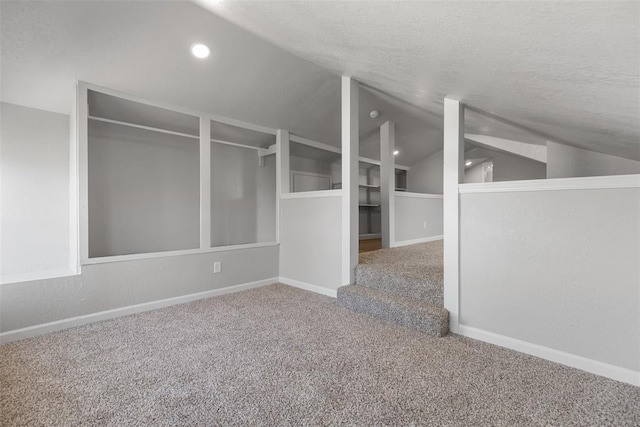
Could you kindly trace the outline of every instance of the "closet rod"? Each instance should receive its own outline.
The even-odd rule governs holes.
[[[144,130],[146,130],[178,136],[193,139],[200,140],[199,136],[158,128],[140,125],[132,123],[97,117],[95,116],[88,116],[88,119],[102,122],[126,126]],[[239,143],[228,141],[216,139],[210,139],[210,141],[222,144],[257,150],[261,150],[261,147],[256,147]]]
[[[131,127],[139,129],[152,131],[162,133],[178,136],[199,140],[199,136],[178,132],[152,127],[140,125],[132,123],[102,118],[94,116],[89,116],[88,119],[108,123],[120,125]]]

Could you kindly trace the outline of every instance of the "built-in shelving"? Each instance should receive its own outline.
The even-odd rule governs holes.
[[[360,207],[379,207],[382,205],[378,204],[359,204]]]
[[[363,184],[359,184],[359,188],[378,189],[379,191],[380,187],[381,186],[377,185]],[[342,188],[342,184],[341,182],[339,183],[334,183],[333,185],[333,189],[340,189]]]

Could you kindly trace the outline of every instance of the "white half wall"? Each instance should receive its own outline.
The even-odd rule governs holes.
[[[634,160],[603,154],[566,145],[552,142],[547,142],[548,155],[547,170],[547,178],[559,178],[616,175],[627,174],[640,174],[640,162]]]
[[[425,194],[402,192],[395,192],[394,196],[395,200],[395,240],[392,246],[397,246],[442,238],[443,232],[443,200],[442,195]]]
[[[89,265],[82,267],[82,275],[36,281],[4,284],[0,287],[0,333],[47,323],[165,299],[198,293],[275,278],[278,276],[278,245],[218,252]],[[213,274],[213,264],[216,260],[221,262],[221,273]]]
[[[484,192],[467,192],[465,184],[461,186],[460,249],[460,321],[462,330],[483,331],[473,336],[483,339],[493,336],[503,337],[500,343],[519,342],[527,345],[515,348],[525,352],[529,348],[543,349],[538,355],[628,382],[640,384],[640,207],[640,177],[633,188],[559,189],[565,180],[541,181],[535,186],[543,187],[558,184],[558,188],[518,190],[513,185],[505,191],[499,189],[489,193],[489,184],[468,184]]]
[[[337,190],[303,193],[292,193],[282,196],[281,203],[280,277],[283,282],[289,284],[333,296],[338,287],[342,286],[341,270],[342,266],[342,190]]]
[[[5,103],[0,103],[1,136],[0,159],[0,275],[3,283],[20,277],[44,275],[58,276],[71,273],[69,265],[69,116]]]

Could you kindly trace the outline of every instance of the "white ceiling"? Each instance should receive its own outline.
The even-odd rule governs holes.
[[[551,140],[640,161],[640,2],[587,1],[410,1],[308,1],[248,2],[197,0],[212,11],[297,55],[338,74],[346,74],[423,109],[425,115],[441,116],[444,96],[457,97],[473,109],[474,116],[467,125],[467,132],[535,143]]]
[[[71,108],[75,81],[80,80],[148,99],[275,128],[283,128],[301,136],[340,146],[340,77],[276,46],[191,2],[169,1],[70,1],[34,2],[1,0],[0,4],[1,100],[10,103],[68,114]],[[362,156],[379,158],[375,128],[388,119],[397,120],[400,151],[399,164],[409,164],[441,148],[440,122],[421,117],[421,111],[382,93],[364,88],[361,92],[361,112]],[[212,47],[212,56],[203,62],[190,56],[189,48],[194,42],[203,42]],[[367,113],[375,107],[381,111],[380,119],[371,120]]]

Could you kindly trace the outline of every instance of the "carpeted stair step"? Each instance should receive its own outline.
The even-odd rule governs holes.
[[[383,292],[405,297],[418,299],[428,303],[443,307],[443,265],[428,265],[406,264],[399,262],[391,264],[358,264],[356,271],[356,284],[362,285],[377,289]]]
[[[422,300],[386,293],[371,287],[355,284],[339,288],[337,294],[337,304],[343,307],[412,328],[436,336],[444,336],[448,334],[448,311],[441,306],[428,303]]]

